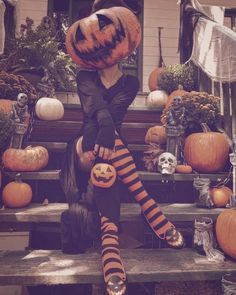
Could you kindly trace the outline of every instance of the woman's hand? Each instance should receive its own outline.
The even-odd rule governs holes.
[[[112,152],[113,152],[113,150],[99,145],[97,144],[95,144],[94,151],[95,154],[104,160],[110,160]]]
[[[83,153],[86,159],[88,159],[90,161],[94,161],[95,159],[95,155],[94,151],[88,151]]]

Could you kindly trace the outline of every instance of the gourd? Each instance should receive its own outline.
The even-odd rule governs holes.
[[[224,168],[225,165],[228,158],[229,150],[229,145],[226,137],[224,134],[217,132],[211,132],[206,124],[202,124],[203,132],[199,133],[194,133],[190,135],[185,139],[184,148],[184,157],[187,163],[195,170],[199,172],[207,173],[211,173],[219,171]]]
[[[8,149],[3,153],[2,160],[4,167],[12,171],[36,171],[40,170],[46,166],[48,164],[49,156],[47,149],[41,146],[37,146],[33,147],[29,146],[24,149],[20,149],[10,148]]]
[[[83,67],[100,69],[112,66],[125,57],[131,54],[136,49],[140,42],[141,38],[141,28],[138,19],[132,11],[124,7],[111,7],[113,8],[99,10],[87,17],[76,21],[69,29],[66,36],[66,48],[72,59],[75,63]]]
[[[39,99],[36,104],[35,109],[36,114],[40,119],[48,121],[59,120],[63,117],[64,113],[64,107],[61,101],[55,98],[45,97],[43,97]]]
[[[17,178],[16,180],[9,183],[3,188],[2,197],[3,199],[3,203],[5,207],[14,208],[20,208],[29,205],[32,199],[32,190],[30,185],[21,181],[21,180]]]
[[[219,215],[216,222],[216,234],[217,240],[222,250],[228,255],[235,259],[236,259],[236,236],[235,232],[236,226],[236,208],[231,208],[233,209],[226,209],[222,212]]]
[[[164,126],[157,126],[159,125],[151,127],[147,130],[147,132],[145,136],[145,141],[146,143],[150,143],[165,144],[166,142],[166,131]]]

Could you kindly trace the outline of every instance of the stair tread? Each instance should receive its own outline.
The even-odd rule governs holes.
[[[193,179],[198,177],[203,178],[208,178],[213,181],[224,181],[229,175],[229,173],[227,172],[207,174],[196,173],[184,174],[176,173],[169,175],[164,175],[160,173],[143,171],[138,171],[141,180],[155,183],[157,181],[162,181],[166,182],[171,181],[193,181]],[[60,169],[56,169],[58,170],[46,170],[31,172],[15,172],[5,171],[4,173],[8,175],[9,177],[14,178],[15,178],[16,174],[20,173],[21,175],[21,179],[24,180],[58,180],[60,175]]]
[[[103,283],[103,278],[101,268],[101,263],[100,252],[96,252],[72,255],[63,254],[60,250],[36,250],[32,251],[0,251],[0,285],[35,285],[44,284],[48,285],[86,283]],[[159,281],[214,280],[218,280],[227,272],[236,273],[236,263],[229,260],[219,263],[208,261],[205,256],[201,256],[191,249],[174,250],[172,249],[122,249],[121,253],[129,282],[155,282]]]
[[[47,205],[38,204],[34,203],[29,205],[28,207],[16,209],[8,209],[0,210],[0,222],[15,223],[21,222],[24,223],[31,223],[35,222],[38,223],[47,222],[56,223],[60,223],[60,217],[62,212],[68,208],[68,205],[65,203],[50,203]],[[216,221],[218,215],[224,210],[228,210],[223,208],[214,208],[210,209],[204,208],[199,208],[193,203],[175,203],[173,204],[161,204],[161,208],[163,212],[167,218],[174,222],[179,221],[179,222],[186,221],[192,221],[196,218],[207,216]],[[135,203],[121,203],[121,213],[120,220],[121,222],[128,221],[136,221],[142,219],[141,210],[139,205]]]

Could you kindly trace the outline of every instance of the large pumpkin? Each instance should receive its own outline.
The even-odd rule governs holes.
[[[47,165],[49,159],[49,155],[47,149],[41,146],[32,147],[30,146],[23,149],[18,149],[10,148],[5,151],[2,158],[3,164],[5,168],[10,170],[13,171],[37,171],[43,168]]]
[[[12,112],[12,107],[15,102],[11,100],[7,99],[0,99],[0,110],[1,110],[6,114],[10,114],[11,110]]]
[[[113,65],[133,52],[137,47],[141,39],[141,28],[137,17],[129,9],[122,7],[111,7],[113,8],[99,10],[87,17],[77,21],[68,30],[66,38],[66,48],[72,59],[75,63],[86,68],[91,68],[102,69]]]
[[[147,132],[145,136],[145,141],[146,143],[150,143],[165,144],[166,142],[166,131],[164,126],[157,126],[150,127]]]
[[[166,104],[168,96],[166,92],[162,90],[157,90],[150,92],[147,98],[147,106],[151,107],[164,108]]]
[[[4,188],[2,194],[3,202],[5,207],[14,208],[19,208],[27,206],[31,201],[32,199],[32,190],[29,184],[19,181],[21,180],[17,180],[7,184]]]
[[[54,120],[58,120],[62,118],[64,114],[64,107],[61,101],[55,98],[43,97],[37,101],[35,108],[36,114],[40,119],[50,121]]]
[[[228,158],[229,150],[229,145],[225,135],[221,133],[204,130],[206,131],[199,133],[194,133],[188,136],[185,141],[184,146],[184,157],[186,161],[192,168],[198,172],[209,173],[213,173],[219,171],[224,168],[225,165]]]
[[[235,208],[233,209],[226,209],[222,212],[219,215],[216,222],[216,232],[217,240],[220,246],[224,252],[233,258],[236,259],[236,236],[235,232],[236,226],[236,210]]]

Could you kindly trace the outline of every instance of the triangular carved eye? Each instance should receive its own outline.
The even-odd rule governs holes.
[[[82,31],[81,32],[81,27],[80,29],[79,25],[76,31],[75,38],[76,42],[82,41],[86,39]]]
[[[98,18],[99,26],[100,30],[101,30],[105,27],[113,23],[111,19],[110,20],[107,16],[100,14],[96,14]]]

